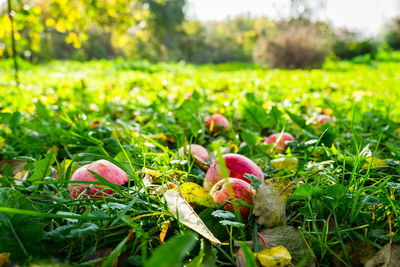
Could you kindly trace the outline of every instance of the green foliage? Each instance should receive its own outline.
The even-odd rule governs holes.
[[[19,215],[0,213],[0,253],[5,252],[11,253],[11,259],[15,261],[22,262],[27,259],[31,255],[40,254],[42,237],[44,237],[43,226],[36,218],[32,218],[28,215],[19,214]],[[0,207],[16,208],[29,211],[31,210],[35,211],[34,203],[28,199],[19,191],[9,188],[0,188]]]
[[[333,51],[338,58],[343,59],[352,59],[358,56],[366,55],[370,55],[371,59],[375,57],[377,52],[377,44],[372,40],[357,41],[351,40],[339,40],[334,43],[333,47]]]
[[[192,232],[186,232],[185,234],[180,236],[176,236],[172,238],[164,245],[160,247],[155,250],[152,256],[145,264],[145,266],[166,266],[164,267],[171,266],[182,266],[182,263],[186,254],[186,253],[190,252],[196,243],[196,239],[197,235]]]
[[[151,63],[147,61],[98,61],[84,62],[56,61],[36,66],[20,60],[22,85],[15,86],[8,59],[0,62],[0,128],[1,199],[0,204],[0,253],[5,252],[4,241],[12,243],[12,263],[29,264],[43,258],[56,258],[71,264],[101,264],[142,265],[150,261],[158,261],[166,255],[171,255],[170,264],[211,265],[232,265],[235,261],[235,241],[250,241],[262,230],[253,214],[244,222],[231,212],[202,207],[194,208],[211,232],[228,246],[213,245],[205,239],[197,243],[197,238],[184,234],[189,229],[171,215],[161,194],[174,185],[190,182],[202,185],[205,171],[179,153],[180,148],[190,143],[202,145],[211,152],[215,148],[224,153],[242,153],[255,162],[261,168],[265,178],[288,181],[278,189],[287,198],[286,215],[289,226],[298,229],[321,267],[336,261],[348,266],[354,258],[345,249],[355,240],[361,240],[380,250],[389,240],[388,213],[392,213],[393,243],[400,243],[400,234],[395,226],[399,219],[399,173],[400,140],[398,136],[400,113],[398,91],[392,89],[400,87],[397,71],[399,67],[397,52],[379,51],[376,64],[366,61],[329,61],[319,70],[264,70],[257,66],[237,63],[233,64],[196,66],[182,63]],[[130,183],[119,186],[113,185],[97,174],[97,184],[107,184],[117,193],[103,198],[70,199],[68,173],[58,173],[60,165],[73,161],[78,167],[99,159],[106,159],[122,168],[130,176]],[[288,143],[283,155],[269,154],[269,146],[262,144],[264,137],[284,131],[291,133],[296,140]],[[229,118],[231,129],[218,135],[211,135],[205,130],[204,117],[218,112]],[[273,169],[271,162],[277,158],[297,159],[300,168]],[[308,123],[311,116],[328,113],[334,119],[320,128]],[[24,250],[10,227],[9,221],[23,244]]]

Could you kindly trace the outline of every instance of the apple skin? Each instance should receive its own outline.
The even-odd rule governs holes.
[[[99,160],[83,166],[77,169],[73,174],[70,181],[97,181],[93,174],[88,171],[88,169],[98,174],[106,179],[110,182],[117,185],[122,185],[129,181],[129,176],[124,171],[114,164],[106,160]],[[100,198],[104,195],[102,194],[109,195],[113,193],[113,189],[104,189],[104,186],[96,185],[92,185],[92,187],[86,191],[86,196],[93,198]],[[91,184],[69,184],[69,192],[71,197],[75,199]]]
[[[230,129],[230,125],[229,122],[223,115],[219,114],[214,114],[210,116],[205,118],[205,120],[206,128],[213,134],[219,131],[224,130],[228,130]],[[210,131],[211,125],[213,121],[213,127],[212,131]]]
[[[315,130],[315,131],[319,132],[320,129],[323,124],[328,123],[333,124],[333,120],[330,116],[321,114],[320,115],[316,115],[311,117],[311,118],[307,120],[306,124],[312,125]]]
[[[200,145],[195,144],[191,144],[186,147],[186,151],[188,152],[190,151],[193,156],[194,159],[196,164],[200,166],[202,169],[206,170],[209,168],[210,156],[207,150],[207,149]]]
[[[252,204],[256,191],[252,188],[250,184],[242,180],[235,178],[227,178],[228,181],[232,188],[234,199],[240,199],[250,204]],[[229,193],[228,185],[226,182],[226,178],[217,182],[211,189],[210,194],[213,198],[215,202],[223,204],[227,201],[231,200],[231,196]],[[247,219],[250,213],[250,208],[246,206],[238,206],[239,212],[243,218]],[[234,210],[234,206],[232,204],[228,204],[223,207],[227,210]]]
[[[195,155],[195,159],[196,161],[196,157],[201,160],[204,161],[210,161],[210,156],[207,150],[203,146],[195,144],[191,144],[186,147],[186,149],[189,153],[189,150],[194,157]]]
[[[237,154],[225,154],[223,156],[228,172],[228,177],[240,179],[250,184],[251,182],[250,180],[244,177],[245,172],[246,173],[254,175],[263,181],[264,180],[264,176],[261,169],[252,161],[244,156]],[[205,190],[210,191],[211,187],[219,181],[224,178],[220,167],[216,159],[211,165],[206,174],[204,181],[203,186]]]
[[[294,139],[294,137],[289,133],[283,132],[285,133],[279,133],[273,134],[269,136],[265,139],[263,143],[267,145],[276,143],[276,145],[272,147],[272,151],[274,150],[279,153],[283,153],[285,150],[286,146],[286,142],[293,141]],[[276,141],[279,140],[278,142]]]

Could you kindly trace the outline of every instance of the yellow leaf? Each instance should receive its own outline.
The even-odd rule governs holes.
[[[5,142],[4,138],[0,137],[0,150],[5,146]]]
[[[374,158],[372,163],[371,168],[375,168],[385,166],[387,165],[387,163],[384,159]],[[367,163],[363,164],[361,168],[364,169],[368,169],[369,166],[372,160],[372,157],[367,157],[366,159]]]
[[[297,158],[280,158],[272,160],[271,159],[270,163],[275,169],[279,169],[286,168],[294,169],[298,167],[298,162]]]
[[[170,221],[165,221],[164,225],[163,226],[162,231],[160,233],[160,243],[164,243],[164,240],[168,229],[170,225]]]
[[[56,21],[54,20],[55,19],[49,18],[45,20],[45,25],[49,27],[54,26],[56,23]]]
[[[7,252],[3,252],[5,253],[0,253],[0,266],[8,266],[9,262],[9,259],[11,255],[11,253]]]
[[[38,6],[36,6],[32,8],[33,13],[36,15],[42,14],[41,13],[42,11],[40,7]]]
[[[269,267],[280,266],[286,266],[291,264],[291,258],[292,260],[290,253],[286,248],[282,246],[277,246],[279,247],[274,247],[265,249],[255,254],[255,255],[261,266]]]
[[[181,185],[180,186],[181,191],[183,196],[188,203],[193,207],[200,205],[200,206],[211,207],[215,207],[216,205],[213,199],[209,193],[201,186],[197,184],[190,182],[188,182]],[[177,188],[173,189],[177,191]]]

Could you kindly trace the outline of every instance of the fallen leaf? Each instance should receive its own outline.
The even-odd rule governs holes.
[[[9,259],[11,255],[11,253],[5,252],[1,253],[0,254],[0,267],[7,266],[9,265]]]
[[[170,221],[165,221],[161,231],[160,234],[160,242],[161,244],[164,243],[164,240],[168,229],[170,225]]]
[[[376,252],[374,248],[368,243],[361,240],[355,240],[346,244],[346,248],[349,256],[351,266],[362,266],[375,255]],[[344,252],[342,248],[338,253],[338,255],[342,258],[344,258]],[[342,266],[342,263],[338,262],[334,265],[337,266]]]
[[[272,186],[272,181],[270,184],[263,182],[257,190],[253,202],[254,207],[253,214],[258,217],[257,219],[257,223],[264,226],[268,228],[284,225],[286,222],[286,197],[281,195],[279,190],[274,189],[277,188],[281,188],[278,186]]]
[[[260,232],[260,235],[266,240],[268,245],[273,247],[278,246],[283,246],[288,249],[288,250],[292,256],[292,263],[295,265],[299,264],[304,258],[309,258],[305,266],[310,267],[315,266],[315,263],[308,249],[307,245],[299,234],[298,230],[291,226],[281,226],[276,228],[265,229]],[[264,243],[261,239],[258,239],[259,250],[265,249],[266,247]],[[253,244],[253,240],[246,243],[250,246],[254,245]]]
[[[389,244],[385,245],[374,257],[365,264],[365,267],[395,267],[400,266],[400,249],[397,245],[389,243]]]
[[[363,164],[361,168],[364,169],[368,169],[370,164],[371,164],[371,168],[374,168],[386,166],[388,165],[386,161],[387,160],[376,158],[375,158],[372,160],[372,157],[367,157],[366,159],[367,163]],[[371,160],[372,161],[372,165],[371,162]]]
[[[4,165],[7,164],[10,166],[13,171],[13,174],[15,174],[19,172],[24,170],[24,168],[27,163],[28,162],[18,160],[10,159],[0,160],[0,174],[2,170]]]
[[[221,245],[222,244],[213,234],[207,227],[201,219],[185,199],[181,196],[179,192],[174,190],[169,190],[164,194],[168,207],[174,215],[175,218],[179,219],[180,222],[186,226],[197,232],[207,239],[213,244],[217,244]]]
[[[275,192],[279,192],[282,198],[286,201],[288,200],[293,191],[293,187],[286,187],[290,184],[292,184],[292,183],[289,179],[280,177],[273,177],[275,178],[267,179],[265,181],[266,183],[271,186],[272,190]],[[286,189],[283,191],[281,190]]]
[[[296,169],[298,166],[298,162],[297,158],[279,158],[277,159],[271,160],[270,163],[276,170],[285,168]]]
[[[211,195],[201,186],[197,184],[190,182],[188,182],[181,185],[180,184],[180,189],[183,196],[188,203],[194,208],[197,206],[214,207],[216,207],[216,204],[213,199]]]
[[[292,258],[290,253],[286,248],[282,246],[278,246],[278,247],[267,248],[257,253],[255,253],[255,255],[261,266],[267,267],[282,266],[287,266],[291,264],[291,260]]]

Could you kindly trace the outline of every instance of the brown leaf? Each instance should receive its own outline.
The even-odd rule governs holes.
[[[370,244],[365,242],[361,240],[355,240],[346,244],[346,248],[348,252],[351,266],[354,267],[360,267],[362,266],[375,255],[376,251]],[[345,258],[343,249],[340,249],[337,254],[342,258]],[[333,265],[336,266],[343,266],[341,265],[343,264],[338,261]]]
[[[221,245],[222,244],[213,234],[207,227],[200,217],[197,214],[185,199],[181,195],[178,191],[173,190],[169,190],[164,194],[168,207],[174,215],[175,219],[179,217],[179,221],[186,226],[190,228],[209,240],[213,244],[217,244]]]
[[[2,253],[0,253],[0,267],[12,266],[11,265],[11,264],[9,260],[9,259],[11,255],[10,253],[6,252]]]
[[[286,224],[286,200],[285,196],[281,196],[280,191],[275,189],[280,187],[271,186],[271,183],[274,184],[272,181],[269,185],[264,181],[257,190],[256,195],[253,201],[254,208],[252,213],[259,218],[257,218],[257,223],[264,226],[268,228],[279,226]]]
[[[400,249],[397,245],[389,243],[389,244],[385,245],[375,256],[364,265],[366,267],[396,267],[400,266]]]
[[[13,171],[13,173],[14,175],[19,172],[23,170],[24,170],[24,168],[27,163],[28,162],[18,160],[10,159],[0,160],[0,175],[2,170],[2,169],[5,164],[8,164],[11,168]]]
[[[286,247],[293,256],[292,263],[296,265],[304,258],[307,257],[309,258],[305,266],[311,267],[316,265],[315,264],[308,249],[307,245],[299,234],[298,230],[291,226],[282,226],[274,228],[261,230],[261,234],[268,244],[270,246],[282,246]],[[264,249],[265,247],[264,243],[259,239],[258,241],[259,245],[259,249]],[[249,245],[252,245],[253,242],[250,242]]]
[[[235,255],[236,261],[236,266],[239,267],[246,267],[246,262],[244,252],[242,248],[238,248],[240,249],[236,252],[236,257]]]

